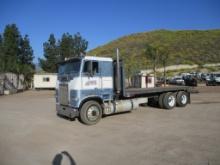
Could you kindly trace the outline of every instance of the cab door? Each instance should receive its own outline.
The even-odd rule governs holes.
[[[100,70],[101,74],[101,84],[102,92],[101,94],[103,99],[106,100],[111,100],[113,97],[113,66],[112,61],[102,61],[100,65],[101,71]]]
[[[92,95],[99,96],[101,91],[101,80],[100,73],[99,62],[97,61],[89,60],[85,60],[84,63],[82,75],[82,81],[81,97],[83,97],[84,98]]]

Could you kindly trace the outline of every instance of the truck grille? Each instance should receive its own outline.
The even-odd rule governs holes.
[[[63,105],[68,105],[68,85],[64,84],[60,84],[59,89],[59,103]]]

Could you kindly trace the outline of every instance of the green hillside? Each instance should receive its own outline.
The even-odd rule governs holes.
[[[146,45],[149,44],[154,47],[159,47],[161,46],[166,47],[169,55],[168,65],[181,64],[198,64],[213,63],[220,62],[220,30],[203,30],[205,31],[197,30],[186,30],[176,31],[160,30],[148,32],[137,33],[122,37],[107,44],[96,48],[88,52],[89,55],[105,56],[110,57],[115,57],[116,48],[119,48],[121,57],[124,59],[126,66],[126,72],[131,73],[136,71],[140,69],[144,69],[151,68],[151,63],[146,57],[145,53]],[[159,62],[157,66],[161,66]]]

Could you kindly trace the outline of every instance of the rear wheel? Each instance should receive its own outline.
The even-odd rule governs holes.
[[[163,108],[164,107],[163,102],[164,97],[166,94],[167,93],[163,93],[161,94],[160,95],[158,100],[158,104],[160,108]]]
[[[102,109],[99,103],[95,101],[89,101],[85,103],[84,103],[80,111],[80,118],[81,122],[83,122],[85,124],[89,125],[93,125],[95,124],[101,119],[102,115]]]
[[[186,92],[182,91],[181,91],[177,93],[177,99],[176,97],[177,106],[182,107],[186,106],[188,102],[188,96]]]
[[[155,97],[148,98],[148,105],[150,106],[157,107],[158,105],[158,97],[155,96]]]
[[[163,98],[163,108],[167,109],[171,109],[175,107],[176,103],[176,98],[174,94],[170,92],[169,92],[165,94]]]

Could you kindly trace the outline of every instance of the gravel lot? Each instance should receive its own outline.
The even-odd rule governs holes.
[[[85,126],[77,121],[71,121],[56,116],[55,108],[54,91],[28,91],[18,94],[0,97],[0,165],[43,165],[52,164],[57,165],[61,164],[94,165],[108,165],[112,164],[141,165],[152,165],[156,164],[161,165],[220,165],[220,87],[199,87],[198,89],[202,93],[192,94],[192,103],[184,108],[178,108],[168,111],[156,108],[148,107],[142,107],[132,113],[128,113],[106,117],[101,120],[97,125],[91,126]]]

